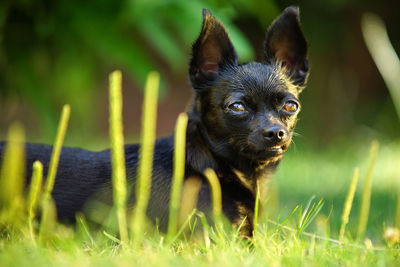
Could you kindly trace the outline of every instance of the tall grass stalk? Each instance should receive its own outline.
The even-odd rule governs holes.
[[[23,194],[24,188],[25,166],[25,132],[21,124],[15,123],[10,126],[7,139],[8,141],[4,152],[0,175],[0,222],[13,223],[11,224],[22,223],[22,218],[24,214],[24,199]]]
[[[59,160],[60,155],[69,120],[70,116],[70,105],[64,105],[62,110],[61,117],[58,127],[57,133],[53,149],[48,172],[45,188],[44,197],[46,198],[50,198],[54,185],[58,166]]]
[[[173,164],[174,168],[170,200],[170,206],[168,226],[167,236],[167,240],[171,240],[176,234],[178,227],[179,206],[182,187],[185,169],[185,154],[186,134],[186,130],[188,121],[188,117],[186,113],[181,113],[178,117],[175,130],[174,147],[174,160]]]
[[[185,230],[188,227],[190,227],[190,223],[194,216],[197,211],[198,210],[194,209],[190,212],[192,213],[187,214],[187,215],[184,222],[181,224],[179,229],[175,235],[175,236],[169,239],[170,244],[174,242]],[[193,232],[192,233],[193,235]]]
[[[39,229],[38,240],[39,244],[44,245],[49,241],[56,231],[57,221],[56,207],[53,199],[50,194],[50,196],[46,197],[44,196],[42,200],[41,207],[42,209],[40,225]]]
[[[90,244],[94,247],[97,248],[97,245],[94,239],[91,234],[89,229],[90,229],[83,214],[81,213],[77,213],[76,215],[76,219],[78,231],[79,231],[86,236],[90,240]]]
[[[202,185],[202,180],[198,177],[196,177],[192,176],[194,177],[189,177],[184,181],[179,211],[179,225],[184,225],[186,222],[189,215],[196,209],[198,198],[199,193]],[[190,230],[194,230],[190,220],[190,222],[189,226]],[[196,222],[193,223],[196,224]]]
[[[369,162],[363,189],[360,210],[358,228],[357,233],[357,237],[359,240],[363,238],[365,234],[368,220],[370,206],[371,192],[372,180],[372,176],[379,147],[379,141],[375,140],[371,142],[369,157]]]
[[[32,178],[31,181],[28,196],[28,225],[30,234],[33,241],[35,242],[35,232],[33,227],[33,223],[36,216],[36,211],[38,204],[39,201],[41,197],[41,193],[43,177],[43,166],[41,162],[36,160],[33,164]]]
[[[127,193],[126,176],[123,129],[122,112],[122,75],[120,71],[115,71],[110,74],[109,78],[110,124],[111,157],[112,167],[112,174],[113,194],[114,204],[116,207],[120,237],[123,244],[127,244],[129,240],[127,223],[126,210]]]
[[[384,80],[393,101],[399,120],[400,118],[400,60],[389,39],[385,25],[381,18],[374,14],[370,13],[367,13],[363,15],[361,23],[363,36],[368,49]]]
[[[141,242],[143,237],[144,225],[146,218],[146,211],[150,195],[152,171],[154,146],[156,134],[156,124],[157,108],[158,92],[160,77],[158,72],[150,72],[146,82],[144,100],[142,118],[142,126],[140,152],[140,160],[138,168],[138,174],[136,188],[136,203],[133,216],[132,225],[132,234],[135,242]]]
[[[395,224],[394,224],[397,229],[400,229],[400,194],[398,191],[397,195],[396,210],[395,220]]]
[[[57,220],[56,215],[56,207],[54,201],[51,196],[54,185],[57,172],[58,165],[63,143],[67,128],[70,115],[70,105],[64,105],[62,111],[60,120],[53,149],[52,154],[49,165],[49,168],[42,201],[42,213],[39,231],[39,243],[44,244],[54,233],[56,225]]]
[[[210,169],[205,169],[204,173],[210,185],[211,190],[213,213],[214,220],[216,225],[218,229],[222,227],[222,203],[221,186],[218,178],[214,170]]]
[[[299,217],[297,228],[298,232],[297,236],[299,237],[302,233],[311,223],[314,220],[321,210],[324,204],[322,197],[317,204],[313,203],[315,196],[312,196],[308,202],[303,212],[301,207]]]
[[[256,196],[255,202],[254,215],[254,223],[253,221],[254,226],[253,235],[255,241],[257,239],[258,223],[259,210],[260,200],[260,188],[259,181],[257,181]]]
[[[339,240],[343,240],[345,232],[345,229],[349,221],[349,217],[351,210],[355,193],[356,192],[357,184],[359,176],[359,170],[357,167],[354,171],[353,177],[350,185],[349,189],[344,206],[342,215],[341,220],[341,224],[339,236]]]

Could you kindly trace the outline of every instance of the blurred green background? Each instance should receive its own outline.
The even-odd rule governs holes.
[[[158,136],[169,135],[173,130],[177,114],[186,108],[192,94],[187,68],[192,44],[200,32],[203,8],[209,8],[226,26],[242,62],[261,59],[266,29],[286,6],[295,5],[300,7],[303,29],[310,46],[309,51],[311,70],[308,86],[301,96],[302,110],[293,145],[279,170],[273,183],[277,183],[286,212],[297,204],[304,203],[314,194],[325,199],[324,215],[334,212],[333,221],[337,228],[344,199],[354,166],[361,166],[361,182],[366,170],[368,146],[372,139],[378,139],[383,145],[379,155],[375,175],[371,219],[375,229],[381,229],[381,224],[393,222],[396,196],[399,190],[400,165],[400,124],[387,89],[364,43],[360,23],[363,12],[374,12],[384,20],[394,49],[400,54],[400,1],[350,0],[316,0],[300,1],[264,0],[192,0],[123,0],[119,1],[99,0],[78,1],[74,0],[3,0],[0,4],[0,139],[4,139],[9,125],[17,119],[26,126],[28,141],[49,143],[53,142],[62,105],[67,103],[71,105],[72,112],[65,145],[97,150],[108,148],[108,74],[115,69],[123,70],[124,124],[127,142],[137,142],[140,131],[142,92],[145,77],[150,70],[161,71],[162,84],[158,115]],[[357,192],[356,203],[360,199]]]
[[[108,145],[101,141],[108,139],[107,100],[108,74],[115,69],[122,69],[124,76],[124,109],[125,131],[130,141],[136,141],[140,128],[141,92],[146,75],[151,70],[159,70],[162,74],[163,84],[159,110],[158,135],[167,135],[172,131],[177,114],[184,109],[192,93],[187,73],[191,45],[199,33],[201,26],[201,8],[208,8],[226,25],[242,62],[261,58],[263,41],[266,29],[274,18],[288,5],[300,5],[303,28],[310,45],[309,54],[312,69],[309,84],[302,96],[303,108],[297,130],[301,135],[298,142],[305,142],[309,145],[324,146],[342,138],[351,140],[375,137],[390,139],[399,137],[400,129],[389,94],[363,42],[360,27],[360,17],[366,11],[375,12],[383,18],[388,28],[389,35],[395,48],[400,52],[400,34],[399,1],[343,1],[339,0],[317,1],[234,0],[224,1],[202,0],[189,1],[131,0],[115,1],[99,0],[79,1],[63,0],[53,1],[5,0],[0,5],[0,136],[4,138],[6,129],[13,120],[20,120],[27,128],[27,138],[32,141],[49,142],[53,141],[61,106],[68,102],[72,108],[72,116],[66,143],[71,145],[97,149]]]

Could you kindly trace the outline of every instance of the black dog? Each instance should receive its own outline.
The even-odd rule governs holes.
[[[241,232],[246,236],[252,236],[256,184],[258,180],[262,184],[275,169],[291,142],[292,135],[300,105],[297,97],[304,87],[308,76],[307,44],[300,27],[298,8],[288,7],[268,30],[265,42],[263,62],[251,62],[239,65],[234,48],[222,24],[207,10],[203,11],[203,26],[199,37],[193,46],[193,51],[189,72],[195,95],[193,106],[188,113],[189,117],[187,132],[185,178],[196,177],[203,181],[200,189],[197,208],[206,213],[210,211],[210,190],[203,174],[205,169],[212,168],[217,173],[222,189],[223,212],[233,225],[238,225],[245,219]],[[73,220],[76,212],[81,210],[86,202],[95,195],[109,197],[111,193],[111,174],[110,151],[94,152],[73,148],[63,148],[53,193],[59,219],[64,220],[69,219]],[[150,203],[147,211],[149,218],[158,219],[160,228],[165,229],[168,222],[168,203],[171,184],[173,152],[173,136],[157,140],[155,147],[153,175]],[[31,174],[31,165],[36,160],[41,161],[47,170],[52,148],[46,145],[27,144],[27,155],[28,181]],[[125,149],[128,182],[131,187],[135,184],[139,145],[127,145]],[[4,143],[0,143],[0,155],[4,150]]]

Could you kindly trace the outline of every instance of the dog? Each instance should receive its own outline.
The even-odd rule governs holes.
[[[209,168],[214,170],[221,184],[223,213],[234,226],[241,224],[241,235],[251,238],[253,231],[254,209],[257,183],[263,184],[274,171],[290,145],[300,106],[298,97],[306,84],[309,72],[307,54],[308,46],[300,25],[298,8],[288,6],[272,24],[266,33],[263,61],[238,64],[238,58],[233,45],[223,25],[207,10],[203,9],[203,22],[200,35],[193,45],[189,69],[189,77],[195,93],[192,105],[188,113],[188,121],[186,143],[185,178],[194,177],[202,182],[198,194],[197,209],[207,214],[211,212],[211,195],[210,188],[204,175],[204,171]],[[63,220],[74,220],[76,213],[82,210],[87,202],[96,195],[109,199],[112,194],[110,151],[93,152],[81,149],[63,147],[61,154],[58,170],[52,195],[56,204],[58,219]],[[157,220],[160,228],[165,230],[168,222],[168,205],[172,176],[174,141],[173,136],[157,139],[155,145],[151,193],[147,214],[153,221]],[[27,179],[29,184],[33,162],[37,160],[43,163],[46,175],[52,151],[52,146],[37,144],[26,144],[27,160]],[[131,189],[135,184],[139,159],[139,144],[125,146],[126,167],[128,183]],[[0,144],[0,155],[4,153],[5,142]],[[134,203],[134,195],[128,202]]]

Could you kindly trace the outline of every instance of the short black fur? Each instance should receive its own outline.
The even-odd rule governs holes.
[[[189,70],[189,74],[195,93],[192,108],[188,113],[189,117],[187,132],[185,178],[193,177],[199,179],[202,183],[197,204],[198,209],[209,215],[211,208],[210,190],[203,173],[206,168],[213,168],[217,174],[222,188],[223,213],[236,227],[245,219],[241,232],[243,236],[251,237],[253,229],[253,217],[256,187],[257,182],[263,185],[280,161],[284,153],[289,147],[300,107],[298,96],[304,87],[308,76],[307,44],[300,27],[298,8],[288,7],[270,28],[265,41],[264,62],[251,62],[239,65],[235,50],[224,27],[208,10],[204,10],[202,31],[193,46],[193,52]],[[89,199],[96,198],[112,202],[110,151],[92,152],[75,148],[63,148],[61,154],[53,195],[56,203],[58,217],[62,220],[74,220],[75,213],[82,210]],[[168,206],[172,175],[172,166],[174,142],[172,136],[158,139],[155,145],[154,164],[150,203],[147,211],[150,218],[158,221],[161,229],[165,231],[168,221]],[[36,160],[40,160],[44,165],[44,170],[46,174],[52,148],[46,145],[26,144],[27,153],[28,183],[32,172],[31,165]],[[128,182],[131,189],[135,184],[139,145],[126,145],[125,150]],[[5,144],[0,142],[0,158],[3,153]],[[130,204],[134,202],[133,195]]]

